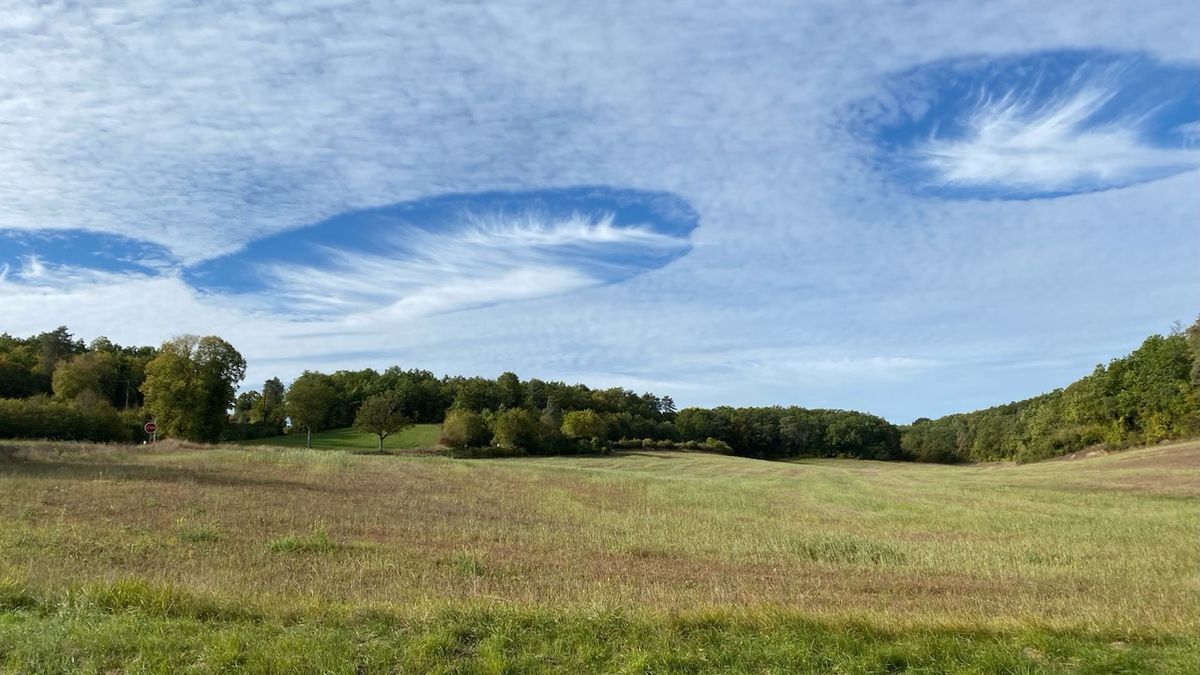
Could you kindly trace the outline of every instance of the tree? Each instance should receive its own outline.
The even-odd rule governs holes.
[[[63,400],[75,400],[82,396],[94,400],[111,401],[114,392],[117,388],[117,380],[120,367],[119,359],[111,352],[93,351],[69,359],[61,363],[55,368],[52,380],[54,395]]]
[[[790,456],[800,456],[806,452],[810,436],[813,430],[801,412],[790,408],[779,420],[779,436],[781,444]]]
[[[500,394],[496,382],[479,377],[459,379],[456,384],[456,393],[453,404],[454,408],[481,412],[485,410],[494,410],[498,408],[500,403]]]
[[[194,335],[183,335],[164,343],[157,354],[146,366],[146,378],[141,388],[147,406],[155,416],[161,430],[167,435],[188,440],[214,442],[219,440],[228,423],[228,411],[235,401],[236,386],[244,377],[246,364],[244,359],[231,344],[216,336],[198,337]]]
[[[318,372],[306,371],[294,381],[285,396],[285,409],[294,428],[303,428],[306,432],[306,448],[311,448],[311,436],[314,429],[318,430],[323,426],[336,397],[337,393],[329,376]]]
[[[530,411],[523,408],[512,408],[497,414],[492,424],[493,437],[492,442],[495,446],[504,448],[513,449],[535,450],[539,444],[540,420]]]
[[[0,354],[0,399],[9,398],[27,398],[38,392],[39,382],[39,376],[32,369],[4,354]]]
[[[674,403],[673,398],[668,395],[664,395],[659,401],[659,411],[667,420],[672,419],[677,412],[676,404]]]
[[[384,441],[387,436],[412,426],[413,422],[405,415],[400,403],[399,397],[393,392],[389,392],[371,396],[365,400],[359,408],[353,426],[360,431],[375,434],[378,438],[378,449],[381,453],[384,448]]]
[[[244,424],[253,422],[253,416],[256,408],[261,409],[261,403],[262,397],[259,391],[251,390],[238,395],[235,402],[234,409],[234,418],[237,423]]]
[[[483,416],[474,411],[459,409],[452,409],[446,414],[442,429],[441,442],[450,447],[460,449],[470,447],[479,447],[487,445],[491,437],[491,433]]]
[[[526,392],[517,375],[511,372],[504,372],[497,378],[496,385],[499,395],[499,399],[500,405],[506,408],[512,408],[521,407],[525,401]]]
[[[1192,355],[1193,362],[1191,372],[1191,381],[1193,385],[1200,387],[1200,318],[1197,318],[1196,322],[1186,329],[1186,339]]]
[[[569,437],[576,438],[590,439],[596,442],[607,437],[607,424],[600,414],[590,409],[571,411],[564,414],[561,427],[563,433]]]
[[[262,389],[261,410],[258,421],[278,427],[282,427],[286,415],[283,406],[285,393],[285,389],[281,381],[277,378],[272,378],[265,381]]]
[[[74,340],[72,335],[65,326],[61,326],[54,330],[37,335],[40,351],[37,369],[39,373],[49,379],[52,375],[59,362],[74,355],[82,353],[85,349],[82,340]]]

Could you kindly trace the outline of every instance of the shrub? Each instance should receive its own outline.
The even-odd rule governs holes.
[[[540,419],[530,411],[521,408],[507,409],[496,416],[492,423],[492,444],[498,447],[531,451],[538,450],[540,443]]]
[[[0,437],[17,438],[42,438],[58,440],[84,440],[100,442],[127,442],[134,439],[133,433],[120,413],[108,403],[98,402],[84,404],[54,400],[44,396],[36,396],[28,399],[0,399]]]
[[[699,449],[710,452],[715,452],[729,454],[733,452],[731,446],[726,442],[710,437],[701,444]]]
[[[485,420],[479,413],[462,409],[455,409],[448,412],[443,423],[442,432],[440,443],[448,447],[457,449],[486,446],[491,438],[491,433]]]

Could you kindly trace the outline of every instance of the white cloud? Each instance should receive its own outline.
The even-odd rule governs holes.
[[[412,318],[507,301],[553,296],[606,282],[613,266],[622,266],[625,254],[683,252],[689,245],[687,238],[663,234],[645,226],[615,226],[612,215],[576,215],[554,220],[534,214],[511,215],[470,216],[464,226],[441,231],[409,227],[380,237],[376,253],[342,251],[331,245],[322,249],[325,257],[320,265],[263,264],[259,272],[269,288],[243,300],[247,307],[274,308],[290,315],[337,316],[353,314],[357,326],[384,319]]]
[[[1132,116],[1096,124],[1092,119],[1118,92],[1102,83],[1084,83],[1050,101],[1038,102],[1011,91],[999,97],[985,96],[971,112],[962,138],[943,138],[935,135],[916,148],[916,153],[944,185],[1044,192],[1084,190],[1120,186],[1179,170],[1200,167],[1200,150],[1158,147],[1144,141],[1139,118]]]

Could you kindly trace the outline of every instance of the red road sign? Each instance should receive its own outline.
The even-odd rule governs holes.
[[[155,432],[157,428],[155,422],[148,422],[144,424],[144,429],[147,434],[151,434]]]

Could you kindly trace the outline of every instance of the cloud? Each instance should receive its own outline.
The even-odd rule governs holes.
[[[510,301],[552,296],[625,279],[661,267],[691,250],[690,236],[698,217],[686,202],[670,194],[592,187],[510,193],[456,194],[343,214],[313,226],[265,238],[235,254],[218,258],[187,269],[184,277],[200,289],[231,300],[248,309],[274,312],[283,316],[334,319],[354,314],[356,326],[375,321],[410,318]]]
[[[146,278],[146,275],[135,273],[116,273],[90,268],[51,263],[36,254],[30,254],[21,258],[15,266],[8,263],[0,264],[0,289],[5,295],[29,292],[40,293],[67,292],[83,288],[90,288],[119,282],[128,279]]]
[[[1052,196],[1122,187],[1200,168],[1200,151],[1192,147],[1189,129],[1200,120],[1200,68],[1165,65],[1143,56],[1096,51],[1044,52],[993,59],[974,57],[929,64],[892,78],[889,117],[867,118],[866,125],[893,177],[915,191],[954,197],[1026,198]]]
[[[506,301],[557,295],[603,282],[558,260],[556,248],[592,244],[586,236],[571,238],[563,225],[492,232],[469,229],[451,235],[419,234],[411,241],[380,241],[381,254],[350,253],[327,247],[325,263],[319,266],[270,263],[257,270],[267,285],[248,299],[286,314],[331,317],[349,314],[364,314],[355,319],[360,323],[388,317],[409,318]],[[686,247],[686,241],[674,241],[676,247]]]
[[[1156,147],[1143,141],[1139,119],[1129,117],[1097,124],[1091,121],[1118,92],[1089,86],[1056,100],[1040,104],[1008,94],[996,100],[983,101],[970,115],[967,134],[959,138],[933,137],[913,150],[943,185],[1010,189],[1024,193],[1076,192],[1126,185],[1200,167],[1200,150]]]

